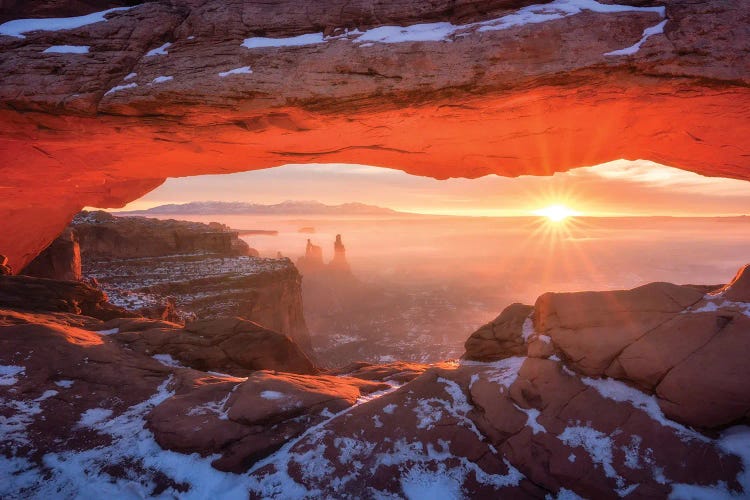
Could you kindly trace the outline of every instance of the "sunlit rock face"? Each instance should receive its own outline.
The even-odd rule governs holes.
[[[653,282],[633,289],[598,292],[546,293],[540,296],[533,307],[516,304],[510,306],[496,319],[473,333],[466,343],[465,359],[484,361],[500,360],[520,355],[545,359],[562,359],[570,369],[586,377],[618,379],[651,395],[666,416],[690,427],[704,429],[721,427],[746,419],[750,405],[750,394],[746,391],[748,344],[750,329],[750,305],[747,293],[747,265],[738,272],[732,282],[721,288]]]
[[[35,2],[34,9],[19,3],[3,12],[3,21],[42,16],[90,15],[56,32],[49,23],[8,21],[0,26],[2,84],[0,88],[0,176],[2,231],[0,249],[18,271],[49,243],[82,206],[118,207],[157,187],[166,177],[260,169],[292,162],[347,162],[399,168],[414,174],[443,178],[453,176],[544,174],[621,158],[647,159],[705,174],[748,179],[750,120],[749,4],[740,0],[639,2],[579,0],[529,1],[370,1],[274,2],[160,0],[123,9],[124,2]]]

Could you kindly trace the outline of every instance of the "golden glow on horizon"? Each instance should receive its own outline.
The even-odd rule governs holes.
[[[532,212],[536,215],[545,217],[553,222],[560,222],[572,216],[579,215],[579,213],[561,204],[554,204]]]

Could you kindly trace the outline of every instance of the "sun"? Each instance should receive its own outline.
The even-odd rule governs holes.
[[[577,215],[577,212],[563,205],[556,204],[548,206],[533,212],[536,215],[543,216],[553,222],[559,222],[563,221],[569,217]]]

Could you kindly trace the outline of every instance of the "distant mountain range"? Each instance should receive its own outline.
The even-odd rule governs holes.
[[[146,210],[116,212],[121,215],[211,215],[218,214],[261,215],[394,215],[403,213],[391,209],[359,203],[348,203],[337,205],[327,205],[317,201],[296,201],[288,200],[281,203],[268,205],[242,202],[222,202],[216,201],[192,202],[181,204],[167,204],[154,207]]]

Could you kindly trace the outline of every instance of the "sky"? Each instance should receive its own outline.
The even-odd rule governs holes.
[[[476,179],[458,179],[438,180],[410,175],[401,171],[363,165],[325,164],[287,165],[270,169],[231,174],[168,179],[162,186],[127,206],[122,210],[140,210],[167,203],[184,203],[192,201],[240,201],[269,204],[290,200],[315,200],[328,204],[358,202],[386,207],[401,211],[420,213],[487,216],[506,216],[529,215],[549,205],[563,205],[581,215],[602,216],[620,215],[639,216],[648,215],[703,216],[750,214],[750,182],[731,179],[711,178],[646,161],[619,160],[596,166],[580,168],[548,177],[525,176],[510,178],[491,175]]]

